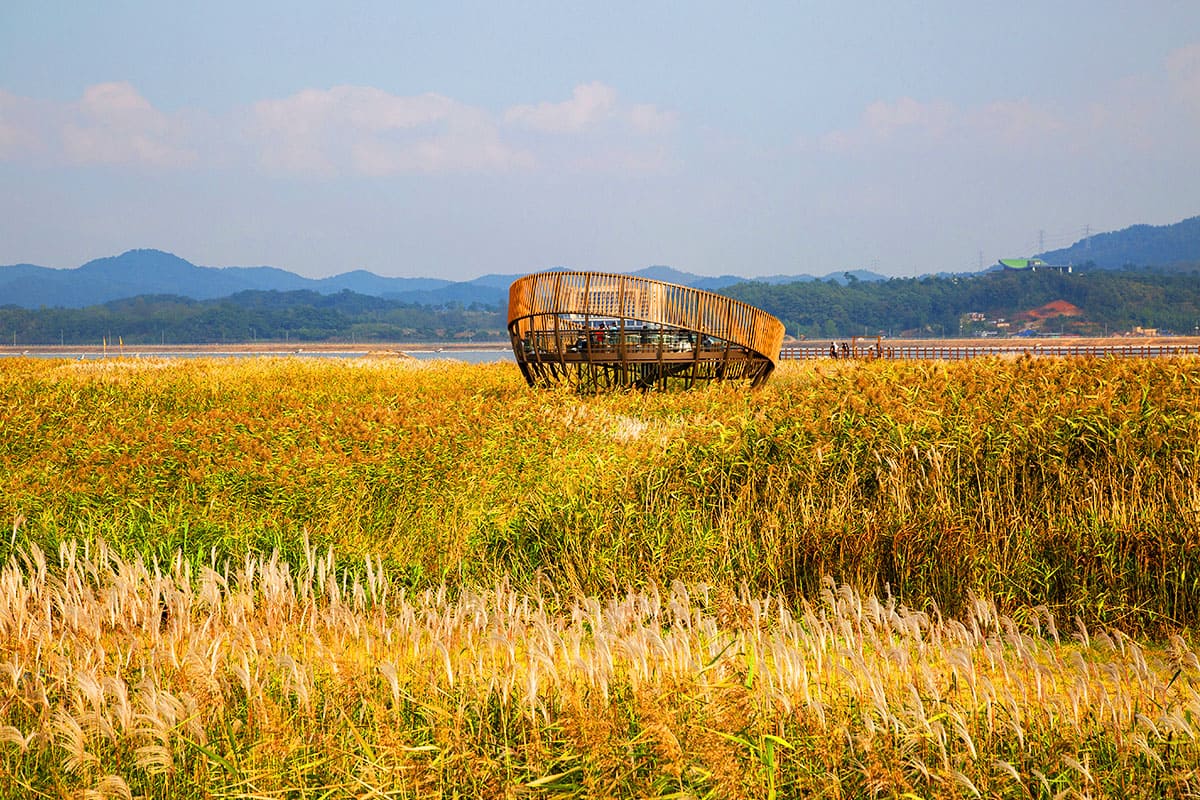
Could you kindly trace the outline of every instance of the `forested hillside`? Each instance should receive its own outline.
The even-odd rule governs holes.
[[[1200,324],[1200,271],[1079,270],[1069,275],[1047,270],[1034,273],[995,272],[970,276],[913,278],[882,281],[810,281],[776,285],[752,281],[722,289],[721,293],[755,305],[781,318],[789,334],[811,338],[877,335],[953,336],[972,333],[971,315],[1012,320],[1011,333],[1021,329],[1023,313],[1060,299],[1079,308],[1081,314],[1042,322],[1047,332],[1093,335],[1148,327],[1181,334],[1195,332]],[[405,303],[344,291],[330,296],[307,290],[287,292],[248,291],[218,300],[197,301],[173,296],[146,296],[80,309],[23,309],[12,306],[0,307],[0,342],[10,345],[93,344],[105,339],[133,344],[225,343],[247,341],[442,341],[454,339],[504,341],[505,309],[452,303],[441,307]]]
[[[1070,247],[1039,254],[1046,262],[1054,264],[1090,264],[1102,268],[1114,269],[1132,265],[1189,270],[1200,268],[1200,215],[1169,225],[1156,226],[1139,224],[1117,231],[1096,234],[1079,241]]]
[[[34,310],[0,306],[0,343],[20,345],[95,344],[103,340],[133,344],[186,344],[264,341],[333,341],[356,342],[389,341],[434,341],[458,338],[474,340],[505,339],[503,312],[493,309],[452,305],[441,308],[391,301],[347,291],[328,296],[307,290],[288,292],[247,291],[219,300],[198,301],[174,296],[144,296],[81,309],[58,308]]]
[[[1178,333],[1192,333],[1200,321],[1200,271],[1184,272],[1081,270],[1066,274],[1048,270],[1034,273],[997,272],[968,277],[932,277],[889,280],[885,282],[851,282],[845,287],[826,282],[773,286],[751,283],[731,287],[721,292],[759,307],[782,319],[789,334],[811,338],[854,335],[907,334],[942,336],[958,335],[965,317],[973,313],[1006,320],[1055,300],[1064,300],[1082,309],[1082,316],[1062,320],[1055,332],[1093,334],[1130,330],[1137,326],[1161,328]]]

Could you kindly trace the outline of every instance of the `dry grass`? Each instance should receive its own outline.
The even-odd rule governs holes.
[[[36,548],[21,552],[0,573],[0,783],[3,797],[70,794],[95,797],[516,796],[523,795],[727,797],[808,796],[1186,796],[1199,790],[1200,663],[1187,641],[1149,649],[1117,631],[1071,624],[1069,633],[1043,612],[1021,625],[978,600],[960,620],[922,613],[830,583],[810,602],[751,596],[697,584],[593,598],[519,593],[504,584],[451,596],[443,587],[410,594],[369,561],[353,579],[335,573],[332,555],[308,551],[300,564],[253,557],[230,564],[125,560],[103,544],[65,547],[50,561]]]
[[[353,561],[372,553],[413,588],[444,583],[453,588],[488,585],[502,574],[524,589],[541,576],[563,590],[594,594],[703,575],[715,585],[748,585],[757,592],[814,595],[824,574],[874,594],[890,591],[910,606],[961,612],[972,595],[992,597],[1007,614],[1035,605],[1132,630],[1176,630],[1200,619],[1200,359],[1123,360],[991,359],[959,363],[836,363],[787,365],[763,390],[749,394],[722,385],[680,395],[623,394],[589,398],[526,389],[513,365],[467,365],[370,359],[308,362],[266,358],[228,361],[106,362],[104,367],[20,359],[0,362],[0,519],[22,520],[8,547],[27,540],[51,551],[66,540],[103,538],[125,555],[230,555],[277,550],[295,561],[303,535]]]
[[[1196,796],[1199,713],[1195,634],[1200,607],[1200,367],[1196,359],[793,364],[753,395],[718,386],[686,394],[591,397],[528,390],[511,364],[473,367],[370,359],[342,363],[279,359],[79,365],[18,359],[0,362],[0,507],[8,529],[0,555],[0,796],[161,797],[497,796],[920,797]]]

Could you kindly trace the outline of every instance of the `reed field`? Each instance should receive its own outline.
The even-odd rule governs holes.
[[[1200,361],[1024,358],[955,362],[828,362],[787,364],[758,392],[720,385],[689,393],[582,396],[527,389],[514,365],[277,358],[222,360],[0,360],[0,797],[1200,797],[1200,661]]]

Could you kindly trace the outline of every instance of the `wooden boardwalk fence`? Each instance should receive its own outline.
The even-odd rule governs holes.
[[[811,360],[836,358],[869,359],[961,360],[980,357],[1025,355],[1049,357],[1136,358],[1150,358],[1200,355],[1200,344],[1122,344],[1118,345],[1034,344],[1014,343],[977,345],[900,343],[892,344],[875,340],[859,340],[832,342],[825,345],[813,344],[786,346],[780,350],[780,360]]]

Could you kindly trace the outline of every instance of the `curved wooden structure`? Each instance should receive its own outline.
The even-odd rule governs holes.
[[[750,305],[714,293],[635,276],[590,272],[545,272],[524,276],[510,285],[508,327],[516,360],[529,385],[569,384],[584,392],[622,387],[655,388],[691,387],[699,382],[718,380],[748,381],[753,387],[767,380],[778,360],[785,327],[774,317]]]

